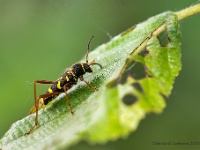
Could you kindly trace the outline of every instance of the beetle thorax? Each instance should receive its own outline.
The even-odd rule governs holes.
[[[78,77],[83,76],[86,72],[91,73],[92,71],[91,67],[86,63],[77,63],[79,64],[75,64],[72,66],[72,70],[74,74]]]

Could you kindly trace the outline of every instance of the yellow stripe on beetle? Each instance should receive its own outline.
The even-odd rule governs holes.
[[[52,89],[50,87],[48,90],[49,93],[53,93]]]
[[[76,77],[76,76],[72,71],[70,73],[74,76],[72,77]]]
[[[57,86],[58,89],[61,89],[62,88],[60,84],[60,81],[58,81]]]
[[[84,72],[85,73],[86,72],[84,66],[82,62],[81,65]]]
[[[69,80],[68,76],[66,76],[66,80],[68,83]]]

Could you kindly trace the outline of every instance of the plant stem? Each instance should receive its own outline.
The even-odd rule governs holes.
[[[192,6],[184,9],[180,11],[174,13],[177,15],[179,21],[180,21],[196,14],[200,13],[200,3],[197,4]],[[149,39],[147,38],[141,45],[137,47],[133,53],[133,55],[136,55],[140,53],[144,48]],[[166,30],[165,24],[163,24],[155,30],[152,34],[153,36],[157,36],[165,30]]]
[[[179,21],[180,21],[186,18],[194,15],[200,13],[200,3],[197,4],[192,6],[177,12],[175,12],[177,16]]]

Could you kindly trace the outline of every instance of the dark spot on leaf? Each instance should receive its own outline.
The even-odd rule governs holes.
[[[164,31],[160,34],[159,35],[158,37],[160,45],[163,47],[166,47],[168,44],[170,40],[169,41],[168,35],[166,30]]]
[[[122,84],[125,84],[127,80],[128,76],[129,76],[133,77],[134,71],[134,69],[133,68],[136,63],[135,61],[131,61],[129,65],[126,69],[125,71],[120,78],[120,79],[117,80]]]
[[[145,49],[138,55],[140,55],[144,57],[149,54],[149,50]]]
[[[138,98],[132,94],[128,94],[124,96],[122,100],[124,103],[124,104],[128,105],[132,105],[136,102]]]
[[[146,74],[145,69],[143,64],[139,63],[137,63],[133,68],[133,74],[132,74],[135,79],[141,79],[146,77]]]
[[[118,78],[116,82],[119,84],[124,84],[126,82],[127,74],[128,73],[124,73],[119,77]]]
[[[140,84],[138,83],[133,83],[132,86],[136,89],[141,92],[143,92],[143,90]]]

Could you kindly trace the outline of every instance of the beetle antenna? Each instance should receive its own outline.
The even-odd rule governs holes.
[[[93,63],[90,65],[98,65],[102,70],[103,67],[98,63]]]
[[[86,59],[86,63],[88,63],[88,55],[90,47],[90,44],[92,40],[94,37],[95,36],[91,36],[91,37],[88,42],[87,48]]]

